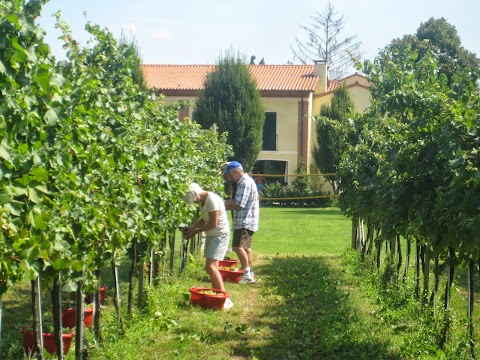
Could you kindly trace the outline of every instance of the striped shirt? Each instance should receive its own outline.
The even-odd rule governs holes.
[[[233,210],[233,230],[244,228],[254,232],[258,231],[259,215],[259,199],[257,187],[255,182],[246,172],[238,181],[234,200],[236,204],[243,209]]]

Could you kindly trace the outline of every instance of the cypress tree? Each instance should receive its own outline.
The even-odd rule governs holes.
[[[227,143],[232,145],[234,154],[232,159],[241,162],[246,171],[251,171],[261,150],[262,143],[263,127],[265,119],[265,114],[260,94],[257,88],[256,82],[252,77],[244,59],[238,54],[234,55],[230,50],[225,56],[221,56],[214,71],[207,76],[204,85],[204,89],[196,102],[194,118],[203,128],[211,128],[215,123],[219,133],[227,132]]]
[[[323,105],[320,111],[320,115],[316,120],[316,137],[317,143],[313,152],[315,163],[322,173],[336,173],[344,148],[344,136],[343,125],[348,121],[348,117],[354,108],[354,104],[346,88],[343,86],[334,90],[333,96],[330,105]],[[336,195],[338,192],[337,185],[335,176],[330,176],[328,179]]]

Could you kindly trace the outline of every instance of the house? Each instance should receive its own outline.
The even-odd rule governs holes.
[[[358,73],[337,81],[328,79],[327,64],[319,62],[312,65],[247,65],[257,84],[266,111],[262,150],[258,158],[255,171],[264,174],[294,174],[301,159],[303,159],[309,172],[314,170],[312,153],[316,140],[316,129],[312,114],[319,114],[322,105],[330,103],[334,89],[344,84],[349,90],[357,111],[362,112],[370,105],[369,84],[366,78]],[[166,97],[162,100],[168,104],[188,99],[193,104],[179,111],[179,119],[193,116],[195,100],[202,90],[206,76],[215,69],[215,65],[141,65],[148,88],[154,88]],[[279,178],[284,182],[291,182],[292,177]]]

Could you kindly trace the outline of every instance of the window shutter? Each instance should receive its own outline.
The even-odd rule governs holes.
[[[262,150],[273,151],[277,151],[277,143],[276,145],[277,139],[276,122],[277,112],[265,112],[265,121],[263,129],[263,139]]]

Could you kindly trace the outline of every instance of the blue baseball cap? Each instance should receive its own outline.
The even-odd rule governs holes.
[[[235,161],[230,161],[232,162],[229,162],[223,174],[223,175],[227,175],[230,171],[237,168],[241,168],[242,166],[239,162]]]

